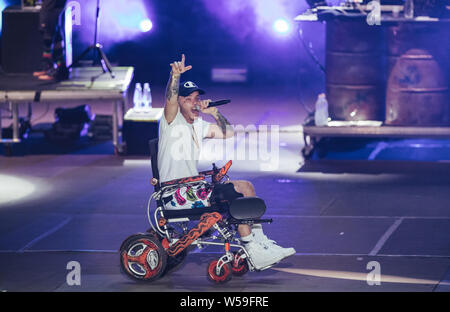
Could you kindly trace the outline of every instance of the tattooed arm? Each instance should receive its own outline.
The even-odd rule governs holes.
[[[210,99],[206,100],[203,100],[199,103],[202,113],[208,114],[212,116],[216,120],[216,124],[210,124],[206,138],[226,139],[232,137],[234,134],[234,130],[229,122],[219,111],[216,107],[207,107],[211,101]]]
[[[215,109],[213,113],[211,113],[211,114],[216,121],[216,125],[212,124],[210,125],[207,137],[209,138],[226,139],[234,136],[234,130],[233,128],[227,119],[214,107]]]
[[[174,120],[176,115],[178,111],[178,103],[177,99],[178,97],[179,85],[180,75],[177,75],[172,72],[171,72],[168,84],[166,90],[166,103],[164,109],[164,114],[166,119],[169,124]]]
[[[185,56],[186,55],[182,54],[182,58],[180,62],[175,62],[170,64],[171,68],[172,68],[168,84],[166,88],[166,103],[164,109],[164,114],[166,119],[169,124],[174,120],[178,111],[178,98],[179,86],[180,78],[181,74],[191,69],[193,67],[190,65],[185,67]]]

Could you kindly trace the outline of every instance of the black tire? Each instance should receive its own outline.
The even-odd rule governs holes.
[[[218,260],[213,260],[208,264],[207,271],[207,276],[210,281],[216,284],[222,284],[228,282],[232,277],[232,272],[231,265],[228,263],[224,264],[221,269],[219,274],[217,274],[216,269],[216,265],[217,267]]]
[[[130,241],[135,239],[139,236],[144,237],[147,235],[144,233],[139,233],[131,235],[124,240],[121,245],[119,249],[119,252],[122,253],[122,252],[126,247]]]
[[[150,236],[155,238],[160,240],[161,242],[161,238],[158,235],[153,229],[149,229],[144,233],[139,233],[131,235],[125,239],[122,243],[120,247],[119,252],[123,252],[122,251],[129,242],[130,241],[135,239],[139,236],[142,237],[146,237]]]
[[[135,280],[150,282],[155,280],[162,276],[167,266],[167,255],[158,238],[148,234],[137,234],[127,238],[122,245],[120,252],[120,262],[122,271],[128,276]]]

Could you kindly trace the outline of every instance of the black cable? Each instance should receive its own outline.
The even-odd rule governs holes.
[[[325,67],[321,64],[320,63],[313,50],[311,46],[306,44],[305,40],[303,36],[303,30],[300,26],[298,32],[300,40],[303,46],[307,52],[316,64],[322,71],[324,74],[325,72]]]
[[[321,69],[322,73],[326,74],[325,73],[325,66],[321,65],[312,48],[308,45],[307,45],[303,36],[302,29],[299,25],[298,34],[301,42],[303,46],[316,65]],[[300,103],[304,109],[307,113],[306,120],[305,118],[305,123],[307,123],[313,116],[315,109],[316,108],[311,108],[307,106],[301,97],[301,95],[299,95],[299,99]],[[300,71],[298,74],[299,85],[301,80],[300,75]]]
[[[32,119],[30,120],[30,124],[36,122],[36,121],[41,119],[49,112],[50,104],[48,103],[46,103],[46,108],[45,112],[38,117],[34,119]]]

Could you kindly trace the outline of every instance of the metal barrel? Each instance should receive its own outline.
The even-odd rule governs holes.
[[[433,54],[440,62],[444,63],[444,66],[448,66],[447,61],[450,50],[449,41],[448,37],[450,33],[447,28],[450,28],[448,23],[443,24],[417,23],[403,23],[398,25],[390,26],[385,27],[386,31],[387,61],[387,75],[388,77],[399,57],[411,49],[421,49]]]
[[[384,112],[385,60],[383,31],[381,27],[368,25],[365,20],[337,20],[327,21],[326,30],[326,88],[330,117],[334,120],[383,120]]]
[[[387,29],[388,60],[386,98],[386,116],[385,123],[389,125],[410,126],[443,126],[450,125],[449,71],[448,52],[449,54],[448,33],[445,24],[405,24],[398,26],[392,26]]]

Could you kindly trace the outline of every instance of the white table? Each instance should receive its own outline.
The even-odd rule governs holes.
[[[16,143],[20,143],[19,130],[19,112],[18,107],[20,103],[41,102],[67,102],[74,101],[111,102],[113,125],[113,143],[115,153],[121,153],[121,144],[119,136],[119,117],[123,119],[123,116],[127,102],[127,93],[134,74],[134,67],[113,67],[114,77],[113,79],[109,73],[104,73],[101,67],[98,67],[86,67],[74,68],[71,73],[69,80],[51,84],[34,83],[29,81],[25,81],[21,82],[17,75],[12,79],[2,78],[3,83],[0,83],[0,102],[7,103],[12,115],[12,121],[13,135],[11,139],[2,139],[0,130],[0,143],[12,144]],[[119,109],[123,112],[119,116]],[[34,80],[30,76],[29,80]],[[1,117],[0,119],[0,129],[1,127]]]

